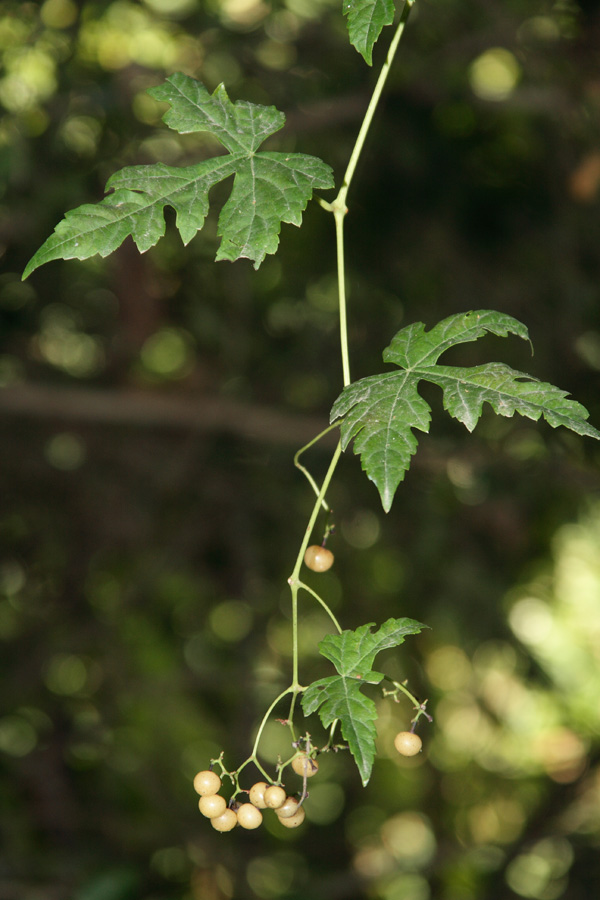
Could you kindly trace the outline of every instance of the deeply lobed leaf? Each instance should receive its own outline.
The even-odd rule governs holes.
[[[327,635],[319,644],[320,653],[332,662],[339,674],[314,682],[303,692],[302,703],[305,716],[317,711],[325,728],[330,727],[335,720],[339,720],[342,733],[356,762],[364,785],[369,780],[375,755],[376,730],[374,723],[378,715],[374,702],[360,691],[363,684],[378,684],[384,676],[371,670],[376,656],[380,651],[401,645],[407,635],[419,633],[425,626],[415,620],[404,618],[392,619],[386,621],[376,632],[372,632],[373,623],[361,626],[354,631],[347,630],[337,635]]]
[[[283,126],[285,118],[277,109],[240,101],[232,104],[222,84],[210,95],[202,84],[180,73],[175,73],[162,85],[149,91],[155,98],[169,103],[171,107],[164,115],[164,121],[180,133],[207,131],[219,140],[228,153],[187,167],[173,167],[162,164],[127,167],[111,176],[106,186],[113,194],[94,205],[88,204],[68,213],[26,266],[24,278],[40,265],[55,259],[85,259],[97,254],[107,257],[130,235],[141,253],[155,245],[165,232],[164,207],[169,206],[176,210],[176,226],[184,243],[188,243],[202,227],[209,208],[209,191],[217,183],[234,175],[233,190],[219,217],[218,232],[223,239],[216,259],[251,258],[257,269],[267,254],[276,252],[282,222],[300,226],[303,212],[315,189],[326,189],[333,186],[332,170],[323,161],[308,155],[256,151],[264,140]]]
[[[600,439],[600,432],[587,422],[588,412],[582,405],[569,399],[566,392],[500,363],[494,363],[473,367],[438,366],[437,361],[444,351],[457,344],[475,340],[487,333],[503,337],[513,334],[528,341],[529,337],[526,327],[513,317],[490,310],[479,310],[448,317],[427,332],[423,323],[414,323],[399,331],[383,354],[384,360],[400,367],[401,371],[368,377],[346,387],[332,407],[331,421],[341,418],[341,439],[344,450],[354,439],[354,452],[360,455],[362,467],[378,488],[385,511],[389,511],[396,490],[410,465],[411,456],[416,452],[417,441],[411,429],[429,430],[431,408],[418,394],[418,384],[423,379],[442,387],[444,408],[472,431],[481,416],[484,403],[488,402],[497,414],[511,416],[518,413],[536,421],[542,417],[553,427],[561,425],[580,434]]]

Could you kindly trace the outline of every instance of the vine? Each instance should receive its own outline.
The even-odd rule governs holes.
[[[201,811],[218,831],[259,827],[265,809],[273,809],[284,827],[295,827],[303,822],[308,780],[318,772],[318,754],[348,749],[354,759],[364,786],[368,783],[374,762],[377,710],[374,700],[363,691],[364,685],[380,685],[383,698],[409,701],[414,711],[410,729],[398,732],[394,741],[398,752],[409,757],[421,751],[422,741],[415,729],[422,719],[432,722],[426,702],[416,698],[405,682],[391,681],[372,669],[378,652],[400,646],[407,636],[419,634],[426,626],[409,618],[391,618],[379,626],[364,624],[352,631],[344,630],[326,600],[301,578],[303,564],[317,573],[328,570],[335,559],[326,544],[335,527],[327,494],[342,453],[352,443],[364,470],[377,487],[386,513],[418,447],[413,430],[429,431],[432,410],[417,391],[423,379],[440,386],[446,411],[472,431],[486,402],[500,416],[522,415],[599,439],[600,432],[587,423],[588,412],[558,388],[496,362],[470,367],[439,365],[439,357],[449,348],[491,333],[504,338],[512,334],[529,341],[527,327],[510,316],[486,309],[452,315],[426,331],[424,323],[414,323],[396,333],[382,358],[397,368],[352,382],[348,341],[344,231],[348,193],[374,116],[415,0],[405,0],[335,200],[317,199],[321,207],[335,218],[342,391],[331,408],[331,425],[297,452],[293,462],[306,478],[315,496],[289,580],[291,611],[292,667],[290,684],[274,698],[261,719],[249,757],[234,769],[227,769],[224,752],[194,779]],[[232,102],[222,84],[211,94],[200,82],[178,72],[148,93],[169,106],[163,121],[179,133],[208,132],[218,139],[226,153],[183,168],[161,164],[126,167],[109,178],[107,198],[69,212],[27,265],[23,278],[50,260],[107,256],[130,235],[142,253],[157,243],[165,230],[164,210],[167,205],[176,210],[176,226],[185,245],[202,229],[209,207],[210,188],[233,175],[232,193],[219,213],[217,260],[251,259],[257,269],[267,255],[276,252],[282,223],[301,224],[302,214],[314,192],[334,187],[333,171],[323,160],[304,154],[260,150],[263,141],[282,127],[286,118],[277,109],[242,101]],[[304,593],[323,609],[335,630],[318,643],[320,655],[334,666],[335,673],[303,686],[300,677],[298,601]],[[396,11],[392,0],[346,0],[344,7],[350,40],[368,64],[383,27],[392,24]],[[285,719],[278,719],[289,731],[291,754],[269,773],[261,761],[260,747],[266,725],[286,699],[289,703]],[[339,427],[340,437],[320,486],[300,458],[324,435]],[[316,747],[309,732],[297,733],[298,704],[306,717],[317,714],[328,736],[324,746]],[[288,767],[302,779],[302,788],[289,796],[283,784]],[[240,779],[252,765],[265,780],[243,787]],[[320,514],[326,515],[321,543],[311,543]],[[232,784],[228,803],[219,793],[224,779]]]

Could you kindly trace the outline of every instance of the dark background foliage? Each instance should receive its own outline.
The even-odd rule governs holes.
[[[366,791],[346,754],[324,756],[303,829],[283,834],[272,821],[258,832],[218,836],[198,813],[190,779],[223,749],[232,769],[248,755],[261,713],[290,679],[288,577],[312,501],[310,490],[292,464],[293,452],[321,429],[340,387],[332,222],[312,203],[299,230],[284,226],[280,252],[255,273],[249,262],[215,264],[216,217],[184,251],[172,226],[161,243],[142,257],[127,244],[108,259],[49,264],[21,283],[23,266],[68,208],[102,198],[105,179],[123,165],[160,160],[179,165],[213,152],[200,135],[181,137],[166,129],[145,90],[179,69],[214,87],[223,80],[232,98],[273,104],[287,113],[287,126],[270,145],[314,153],[333,165],[339,183],[388,39],[385,34],[370,70],[349,45],[338,0],[149,0],[10,2],[0,3],[0,215],[1,415],[0,602],[0,900],[219,900],[223,898],[381,898],[385,900],[492,900],[516,897],[581,900],[598,894],[600,823],[600,542],[598,450],[594,443],[535,423],[485,417],[472,436],[444,416],[433,390],[434,422],[388,517],[350,452],[330,492],[337,523],[335,568],[317,582],[346,628],[396,615],[417,618],[432,628],[383,660],[385,670],[428,699],[435,723],[423,731],[425,752],[413,762],[396,758],[391,738],[413,715],[406,704],[381,703],[379,761]],[[418,0],[349,200],[347,227],[353,377],[381,371],[381,351],[399,327],[475,308],[497,308],[527,323],[536,349],[490,338],[454,352],[466,364],[498,358],[572,392],[600,425],[599,237],[600,5],[592,0]],[[309,603],[303,611],[302,680],[329,674],[315,648],[328,623]],[[280,725],[272,724],[264,743],[268,765],[281,750]],[[312,450],[311,469],[323,474],[331,442]]]

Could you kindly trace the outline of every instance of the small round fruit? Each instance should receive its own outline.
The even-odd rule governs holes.
[[[401,755],[409,757],[414,756],[420,752],[422,748],[422,739],[416,734],[408,731],[398,732],[394,740],[394,744],[396,749]]]
[[[298,811],[299,802],[293,797],[289,796],[281,806],[274,811],[280,819],[289,818],[295,815]]]
[[[284,788],[275,785],[271,785],[264,791],[264,800],[266,807],[277,810],[286,801],[286,794]]]
[[[225,799],[216,793],[211,795],[206,795],[200,798],[199,805],[200,812],[206,817],[211,819],[221,816],[225,811],[227,807]]]
[[[221,779],[216,773],[210,770],[203,770],[196,774],[193,783],[194,789],[199,795],[204,796],[215,794],[218,792],[221,786]]]
[[[305,807],[301,806],[294,815],[287,817],[279,817],[279,820],[284,827],[289,828],[294,828],[299,826],[303,822],[305,818],[305,813],[304,808]]]
[[[260,827],[263,818],[260,810],[250,803],[243,803],[237,810],[237,820],[240,826],[245,829],[250,830]]]
[[[227,808],[220,816],[211,818],[211,825],[216,831],[223,832],[231,831],[238,823],[238,819],[236,813],[231,809]]]
[[[334,560],[334,555],[330,550],[324,547],[316,545],[312,545],[307,548],[304,558],[304,561],[308,568],[316,572],[324,572],[332,567]]]
[[[317,773],[319,766],[318,762],[305,754],[297,757],[290,763],[295,773],[301,776],[311,777]]]
[[[256,782],[250,789],[248,793],[250,803],[258,809],[263,809],[267,807],[264,798],[265,792],[268,787],[267,783],[263,782]]]

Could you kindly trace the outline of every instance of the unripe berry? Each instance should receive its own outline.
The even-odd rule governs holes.
[[[396,749],[401,755],[409,757],[414,756],[420,752],[422,748],[422,741],[420,737],[412,732],[404,731],[398,733],[394,739],[394,744]]]
[[[266,807],[277,810],[285,802],[286,796],[285,790],[281,786],[272,785],[266,789],[264,793],[264,800]]]
[[[241,827],[250,830],[259,827],[262,822],[262,814],[259,809],[250,803],[243,803],[237,810],[237,821]]]
[[[211,818],[211,825],[216,831],[225,832],[232,830],[237,825],[238,821],[236,814],[232,809],[227,808],[220,816]]]
[[[305,818],[305,813],[304,808],[305,807],[301,806],[294,815],[287,817],[278,817],[282,825],[287,828],[294,828],[299,826],[303,822]]]
[[[216,773],[210,770],[205,770],[198,772],[194,779],[193,785],[196,792],[202,796],[216,794],[219,790],[221,786],[221,779]]]
[[[317,773],[319,766],[318,762],[305,754],[302,754],[294,759],[291,764],[292,768],[297,775],[311,777]]]
[[[225,799],[216,793],[211,795],[206,795],[200,798],[199,807],[201,813],[208,818],[215,818],[221,816],[225,811],[227,807]]]
[[[263,809],[267,807],[264,798],[265,792],[268,787],[267,783],[263,782],[256,782],[250,789],[248,793],[250,803],[258,809]]]
[[[312,545],[307,548],[304,558],[304,561],[308,568],[316,572],[324,572],[331,568],[334,561],[334,556],[331,551],[324,547],[316,545]]]

